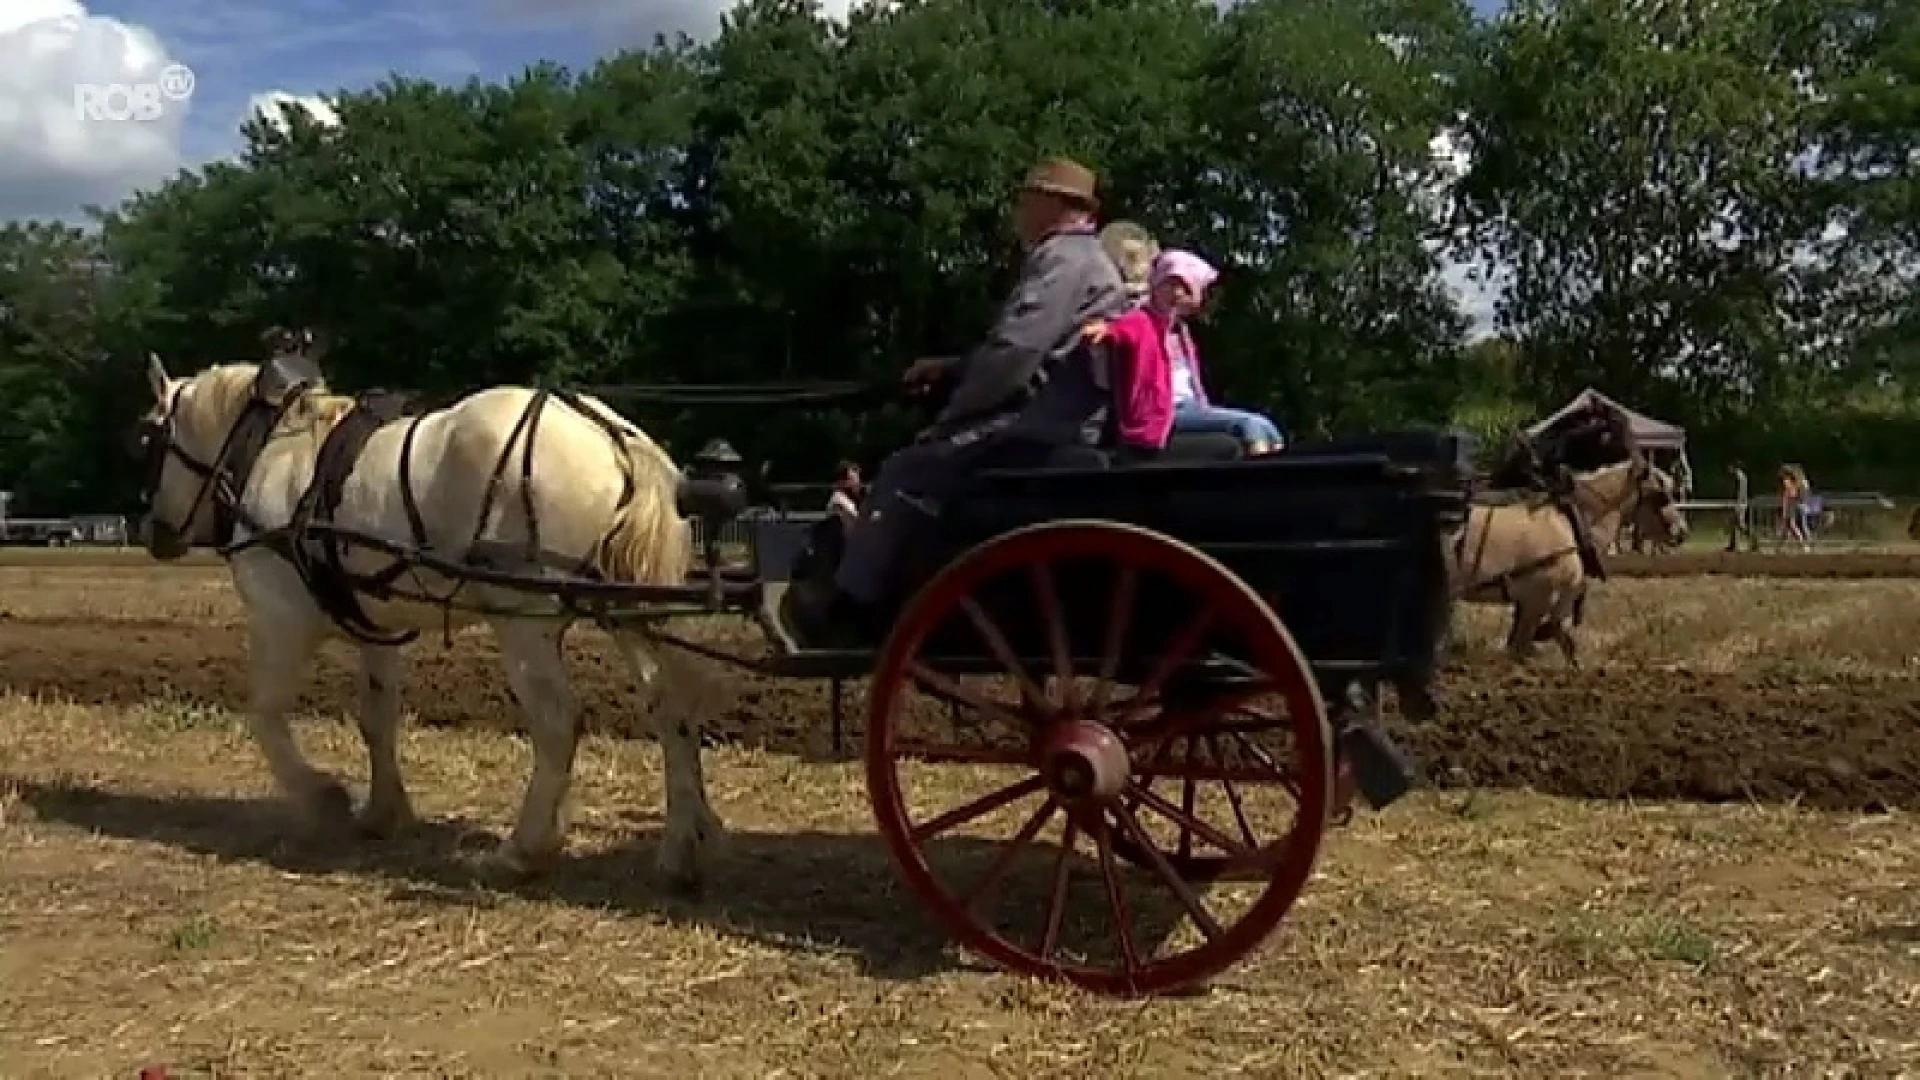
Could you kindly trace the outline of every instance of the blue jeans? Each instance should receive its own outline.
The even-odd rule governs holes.
[[[1178,404],[1175,409],[1173,429],[1177,432],[1206,433],[1228,433],[1248,443],[1264,441],[1277,447],[1284,444],[1284,437],[1275,423],[1269,418],[1259,413],[1207,404],[1190,399]]]

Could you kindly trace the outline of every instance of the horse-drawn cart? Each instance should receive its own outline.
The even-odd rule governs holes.
[[[1239,462],[990,472],[941,514],[941,543],[920,561],[920,579],[876,652],[798,648],[780,622],[778,603],[812,523],[761,516],[751,520],[752,577],[728,581],[717,568],[702,586],[714,607],[752,608],[767,631],[772,653],[754,666],[778,676],[843,679],[870,675],[865,728],[866,781],[878,825],[912,891],[962,944],[1010,969],[1111,993],[1171,991],[1207,978],[1253,950],[1282,920],[1308,880],[1325,828],[1358,792],[1378,807],[1403,793],[1412,778],[1360,703],[1382,679],[1424,695],[1450,608],[1442,539],[1468,512],[1466,448],[1451,435],[1417,434],[1354,441]],[[711,538],[741,510],[724,454],[698,464],[683,507]],[[977,797],[924,806],[906,794],[911,774],[935,763],[997,768],[1001,778]],[[1073,898],[1106,909],[1108,954],[1064,955],[1061,930]],[[1010,829],[967,867],[935,851],[944,836],[1014,806]],[[1133,938],[1154,890],[1192,934],[1153,957]],[[1023,864],[1046,880],[1024,898],[1035,918],[1024,938],[992,903],[1020,903],[1006,879]],[[1234,917],[1209,911],[1206,886],[1251,887]],[[1250,787],[1293,803],[1284,826],[1249,809]],[[664,633],[662,639],[730,663],[748,662]],[[1070,886],[1076,871],[1087,870],[1102,886],[1085,896]],[[1035,850],[1042,833],[1052,833],[1051,855]]]
[[[219,367],[190,380],[172,380],[153,362],[155,408],[140,433],[158,525],[177,554],[189,540],[222,544],[247,599],[300,587],[381,665],[405,638],[375,635],[354,594],[403,615],[409,603],[493,618],[533,735],[536,770],[511,844],[552,845],[576,735],[565,702],[558,638],[539,622],[590,618],[613,630],[779,676],[839,680],[866,676],[865,774],[876,821],[912,893],[964,946],[1013,970],[1117,994],[1169,991],[1204,981],[1252,951],[1281,921],[1308,880],[1325,831],[1358,793],[1377,808],[1404,793],[1413,778],[1355,691],[1391,681],[1412,713],[1424,712],[1451,601],[1443,548],[1468,513],[1470,470],[1462,441],[1443,433],[1382,436],[1243,461],[1118,467],[1082,455],[1076,467],[989,472],[939,510],[938,541],[918,554],[906,598],[873,648],[823,651],[799,645],[779,615],[811,524],[746,512],[749,485],[732,453],[703,454],[678,486],[679,517],[643,500],[674,489],[670,461],[641,434],[591,399],[552,394],[568,411],[541,422],[547,393],[491,391],[425,421],[369,419],[349,446],[352,402],[308,408],[299,399],[325,394],[317,375],[281,365]],[[565,569],[541,554],[598,519],[671,548],[686,516],[699,525],[707,559],[692,578],[651,580]],[[707,810],[694,728],[675,723],[662,730],[668,768],[667,851],[698,848]],[[255,633],[255,733],[283,723],[302,655]],[[374,765],[369,810],[384,821],[409,814],[393,751],[396,702],[361,717]],[[770,643],[764,657],[734,656],[672,632],[672,617],[719,611],[757,617]],[[626,496],[577,472],[536,498],[534,432],[555,454],[608,462],[607,445],[625,447]],[[262,744],[284,789],[322,808],[345,796],[277,737]],[[750,569],[728,568],[716,541],[735,522],[750,531]],[[271,435],[329,418],[324,442],[264,452]],[[455,455],[466,432],[497,461],[492,478],[464,471]],[[392,668],[367,668],[369,693],[390,693]],[[540,497],[574,514],[543,526],[534,510]],[[436,489],[416,457],[463,485]],[[527,551],[517,564],[501,535],[523,534]],[[969,797],[952,790],[962,776],[988,785]],[[258,457],[273,482],[248,481]],[[413,492],[457,492],[426,505]],[[587,569],[614,565],[588,549]],[[281,635],[310,649],[308,630]]]

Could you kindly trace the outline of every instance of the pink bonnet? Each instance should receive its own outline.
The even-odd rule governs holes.
[[[1185,283],[1198,302],[1219,276],[1219,271],[1199,256],[1187,251],[1178,249],[1169,249],[1161,252],[1154,261],[1150,273],[1150,285],[1157,286],[1167,279],[1177,279]]]

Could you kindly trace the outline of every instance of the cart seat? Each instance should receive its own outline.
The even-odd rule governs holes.
[[[1037,462],[983,469],[977,474],[985,481],[1027,476],[1037,473],[1077,473],[1150,468],[1159,465],[1236,461],[1246,457],[1243,444],[1230,433],[1209,433],[1176,434],[1157,457],[1144,460],[1131,459],[1104,448],[1087,445],[1071,445],[1052,448]]]

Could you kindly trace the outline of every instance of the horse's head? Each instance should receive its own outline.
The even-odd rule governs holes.
[[[1641,478],[1637,481],[1638,489],[1632,522],[1637,535],[1670,546],[1678,546],[1685,541],[1689,526],[1680,505],[1677,488],[1671,477],[1660,469],[1647,465]]]
[[[1667,474],[1651,465],[1643,455],[1636,453],[1629,459],[1580,475],[1577,485],[1577,497],[1583,511],[1591,518],[1611,517],[1621,524],[1631,524],[1639,536],[1666,544],[1678,545],[1686,538],[1687,524],[1680,509],[1675,486]]]
[[[129,448],[143,468],[143,495],[148,511],[142,532],[145,547],[156,559],[169,560],[184,556],[193,545],[222,543],[223,521],[237,505],[252,454],[300,391],[320,385],[318,370],[309,370],[305,358],[278,356],[265,365],[231,364],[216,366],[184,378],[171,377],[158,357],[149,355],[147,374],[153,402],[132,431]]]

